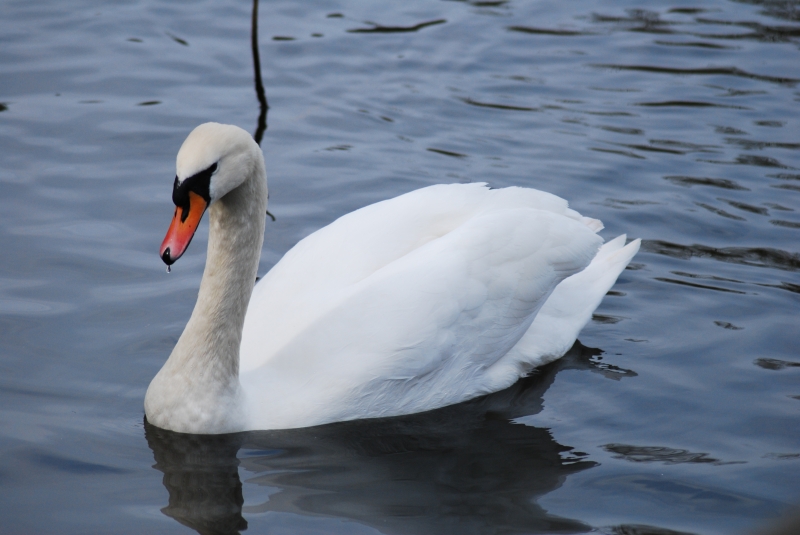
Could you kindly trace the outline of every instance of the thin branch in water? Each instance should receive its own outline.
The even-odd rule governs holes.
[[[265,90],[262,82],[260,60],[258,48],[258,0],[253,0],[253,5],[251,21],[251,44],[254,68],[255,88],[260,107],[257,129],[254,135],[255,141],[260,145],[264,132],[267,128],[266,118],[269,107],[267,101]]]

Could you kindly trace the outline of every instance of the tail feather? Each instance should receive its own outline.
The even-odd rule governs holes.
[[[637,239],[625,246],[626,236],[623,234],[603,245],[586,269],[562,281],[553,292],[537,315],[532,325],[512,350],[490,368],[489,375],[498,375],[497,380],[509,373],[523,374],[533,368],[550,362],[560,357],[570,348],[600,302],[639,249],[641,240]]]

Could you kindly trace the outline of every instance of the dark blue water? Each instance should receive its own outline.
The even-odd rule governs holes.
[[[193,126],[213,119],[255,131],[259,110],[253,87],[249,2],[85,1],[3,2],[0,16],[0,533],[221,533],[460,534],[509,533],[718,534],[741,533],[770,522],[800,502],[800,234],[800,3],[794,1],[602,2],[457,1],[373,2],[355,1],[265,2],[260,7],[261,64],[270,107],[264,141],[274,222],[268,222],[260,273],[266,272],[297,240],[353,209],[430,184],[474,181],[541,188],[569,199],[573,208],[605,222],[604,236],[641,237],[644,244],[567,357],[502,393],[423,415],[302,430],[197,438],[144,427],[142,405],[145,389],[168,355],[190,314],[204,264],[207,223],[170,276],[156,254],[172,213],[170,196],[176,150]]]

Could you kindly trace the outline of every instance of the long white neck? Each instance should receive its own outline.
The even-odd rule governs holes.
[[[196,304],[189,322],[165,365],[151,383],[145,398],[145,410],[149,421],[156,426],[182,432],[215,433],[238,431],[246,427],[246,419],[239,382],[239,352],[245,315],[254,284],[263,243],[267,198],[267,190],[263,161],[259,158],[252,172],[242,184],[211,205],[209,209],[209,236],[207,260]]]

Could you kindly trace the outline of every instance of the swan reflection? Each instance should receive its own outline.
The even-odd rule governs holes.
[[[610,367],[593,358],[600,352],[576,344],[566,356],[506,390],[462,404],[420,414],[394,418],[355,421],[294,430],[248,432],[225,435],[193,435],[170,432],[145,424],[145,434],[169,494],[169,503],[161,512],[202,534],[235,534],[248,528],[242,513],[255,514],[271,511],[351,520],[388,534],[495,533],[580,533],[592,529],[582,522],[550,515],[536,504],[536,500],[561,486],[568,475],[590,468],[596,464],[555,441],[547,429],[512,423],[512,419],[540,412],[543,395],[561,369],[586,369],[614,378],[636,374]],[[245,483],[269,487],[271,494],[265,503],[244,506],[239,466],[251,475]]]

